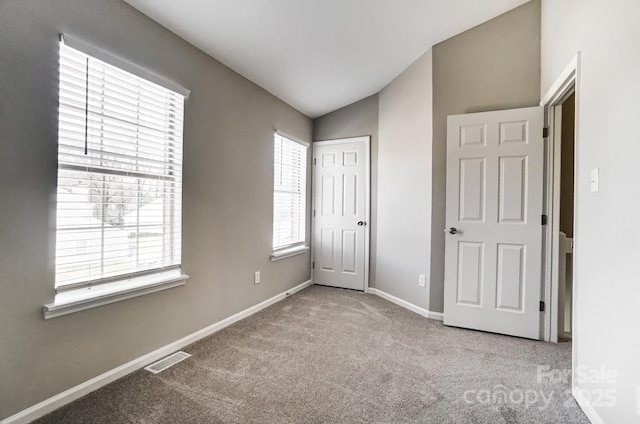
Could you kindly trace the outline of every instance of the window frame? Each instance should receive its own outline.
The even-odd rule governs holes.
[[[273,170],[272,215],[272,242],[270,260],[274,261],[305,253],[309,250],[307,232],[309,211],[307,199],[308,195],[309,175],[308,169],[309,159],[309,151],[310,143],[304,141],[290,135],[282,131],[278,130],[274,132],[273,147],[274,154],[273,161]],[[304,189],[303,193],[300,193],[301,198],[300,200],[303,210],[300,215],[304,221],[301,224],[302,230],[301,235],[301,239],[292,243],[275,247],[274,244],[276,225],[275,217],[276,213],[275,206],[276,208],[275,199],[277,191],[276,186],[276,164],[275,149],[279,137],[286,141],[300,145],[304,148],[304,160],[299,172],[302,171],[304,181],[301,185]]]
[[[182,273],[182,260],[178,257],[177,264],[155,268],[131,270],[116,275],[59,285],[56,278],[54,302],[43,306],[43,317],[47,319],[114,302],[186,284],[189,276]],[[60,34],[60,44],[73,49],[89,57],[133,75],[141,80],[155,84],[182,97],[184,111],[190,91],[147,70],[68,35]],[[81,171],[94,175],[97,170],[101,174],[133,178],[137,177],[136,192],[145,192],[140,190],[141,178],[145,181],[154,178],[165,182],[166,178],[137,169],[133,171],[104,169],[89,165],[66,163],[57,158],[57,179],[63,171]],[[170,184],[179,184],[179,195],[167,195],[163,202],[163,208],[167,208],[166,202],[170,202],[169,211],[172,215],[177,203],[182,207],[182,198],[181,194],[182,172]],[[183,226],[181,217],[177,220],[173,217],[167,220],[163,220],[161,226],[170,228],[172,238],[175,226]],[[164,167],[170,169],[175,166],[172,162],[168,163],[163,158]],[[171,243],[171,255],[175,254],[174,249],[175,245]],[[182,251],[182,239],[176,243]],[[58,266],[58,253],[56,249],[56,271]],[[56,225],[56,238],[61,229]],[[161,183],[162,190],[166,191],[165,183]],[[183,159],[181,158],[178,166],[182,167]],[[162,241],[162,250],[166,249],[164,241]],[[60,123],[61,116],[59,111],[57,118]],[[181,139],[185,131],[181,128]],[[136,222],[136,229],[141,223]],[[59,205],[56,201],[56,212]],[[185,117],[181,117],[183,123]]]

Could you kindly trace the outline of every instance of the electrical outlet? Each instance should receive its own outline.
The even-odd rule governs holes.
[[[426,276],[422,274],[420,274],[419,277],[419,286],[422,287],[426,287]]]
[[[261,276],[260,275],[260,271],[256,271],[254,275],[254,284],[259,284]]]

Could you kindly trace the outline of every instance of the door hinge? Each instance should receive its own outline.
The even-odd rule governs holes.
[[[315,158],[313,160],[313,164],[315,165],[318,163],[316,161],[318,160]]]
[[[543,226],[547,225],[547,215],[545,214],[544,213],[541,217],[541,225]]]
[[[313,217],[317,216],[316,215],[316,211],[314,208],[313,213]]]
[[[545,310],[545,303],[544,301],[540,301],[540,303],[539,308],[540,312],[544,312]]]
[[[312,265],[312,269],[316,268],[315,267],[315,263],[313,260]]]
[[[549,128],[545,127],[543,129],[543,138],[548,138],[548,129]]]

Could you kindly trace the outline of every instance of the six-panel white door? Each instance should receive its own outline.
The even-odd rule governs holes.
[[[446,325],[456,326],[535,339],[540,337],[541,267],[542,230],[541,221],[543,194],[543,109],[538,107],[520,109],[449,116],[447,131],[447,166],[445,280],[444,321]]]
[[[364,290],[368,255],[368,192],[369,188],[368,173],[368,151],[369,137],[360,137],[352,139],[313,142],[314,154],[313,210],[314,216],[313,241],[314,260],[313,279],[315,284],[359,290]]]

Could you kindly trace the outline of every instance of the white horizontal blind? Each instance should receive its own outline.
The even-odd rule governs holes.
[[[181,265],[181,197],[183,112],[184,96],[110,65],[60,43],[58,163],[56,265],[56,289],[61,290],[102,282]]]
[[[280,135],[276,133],[274,143],[274,194],[273,251],[305,243],[305,222],[306,186],[307,147],[301,144]]]

